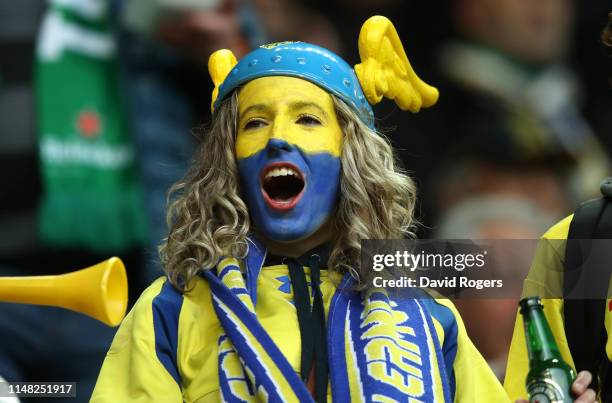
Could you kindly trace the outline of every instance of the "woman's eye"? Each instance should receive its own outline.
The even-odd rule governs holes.
[[[301,115],[298,119],[296,123],[303,125],[310,126],[312,126],[321,125],[321,121],[317,118],[311,115]]]
[[[244,127],[245,130],[254,129],[260,128],[266,125],[266,123],[264,120],[260,119],[252,119],[247,122]]]

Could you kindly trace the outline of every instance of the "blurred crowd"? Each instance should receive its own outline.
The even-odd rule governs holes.
[[[611,174],[612,93],[608,85],[611,55],[600,43],[599,35],[611,11],[607,1],[537,0],[440,0],[435,7],[414,1],[318,0],[97,0],[22,0],[0,4],[0,275],[55,274],[85,267],[113,255],[122,256],[128,268],[132,301],[161,271],[157,258],[157,246],[166,234],[165,209],[167,189],[182,176],[203,133],[197,128],[209,120],[212,85],[207,74],[207,57],[218,48],[230,48],[239,57],[263,43],[290,40],[309,41],[337,52],[354,65],[360,61],[356,43],[360,25],[372,14],[387,15],[395,24],[416,72],[441,91],[438,105],[415,116],[395,110],[391,103],[375,106],[378,127],[392,140],[405,168],[410,171],[419,188],[419,237],[533,239],[582,201],[597,196],[600,181]],[[86,402],[114,332],[81,315],[57,309],[0,304],[0,376],[10,380],[76,380],[82,389],[78,399]],[[472,339],[498,375],[502,378],[518,300],[471,301],[457,301]]]

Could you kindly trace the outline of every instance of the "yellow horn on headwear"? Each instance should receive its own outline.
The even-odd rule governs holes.
[[[227,49],[221,49],[216,51],[209,57],[208,66],[209,73],[215,86],[212,94],[211,111],[214,111],[214,104],[219,92],[219,88],[233,67],[237,64],[237,60],[231,50]]]
[[[402,110],[409,110],[414,113],[419,111],[421,107],[429,107],[435,104],[438,99],[439,94],[437,89],[425,83],[416,75],[409,62],[399,37],[395,28],[388,18],[381,16],[373,16],[364,23],[361,29],[358,42],[361,63],[355,66],[355,71],[366,97],[371,104],[377,104],[384,97],[394,100]]]

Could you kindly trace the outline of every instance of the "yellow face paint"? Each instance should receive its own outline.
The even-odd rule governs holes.
[[[339,158],[341,154],[343,135],[336,116],[332,98],[328,93],[316,85],[302,79],[283,76],[273,76],[256,79],[246,84],[240,91],[238,97],[239,110],[236,146],[236,157],[242,159],[251,156],[265,148],[270,139],[280,139],[299,148],[307,153],[327,153]]]

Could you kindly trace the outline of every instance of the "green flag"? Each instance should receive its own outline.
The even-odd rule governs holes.
[[[135,170],[135,156],[128,132],[119,81],[115,37],[112,33],[107,0],[52,0],[42,25],[38,42],[36,60],[36,87],[40,153],[44,192],[40,215],[41,236],[44,242],[56,246],[77,246],[101,253],[118,251],[146,243],[147,231],[141,192]]]

